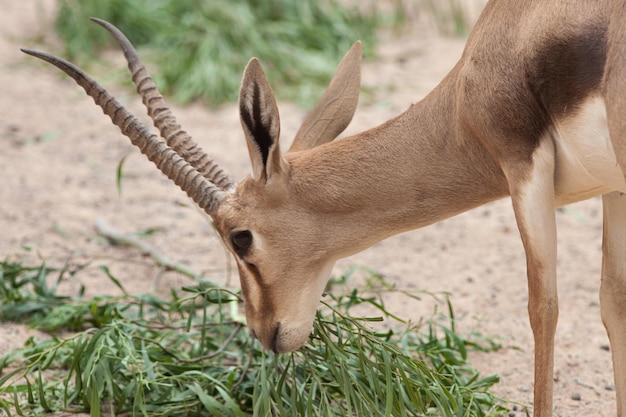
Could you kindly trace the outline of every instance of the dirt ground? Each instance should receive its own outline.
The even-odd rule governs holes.
[[[70,291],[82,283],[91,295],[113,291],[97,266],[106,263],[132,293],[150,290],[156,270],[151,262],[135,250],[109,246],[97,237],[93,224],[99,216],[121,231],[132,232],[157,227],[161,229],[146,240],[170,257],[215,280],[223,280],[229,260],[208,222],[180,191],[139,154],[80,89],[54,69],[21,54],[17,48],[37,46],[42,35],[48,44],[53,43],[51,24],[55,2],[51,0],[0,0],[0,144],[0,256],[36,262],[43,258],[53,265],[91,261],[91,265],[78,281],[65,283]],[[337,263],[337,275],[352,265],[364,265],[381,273],[400,288],[449,292],[462,330],[478,330],[485,335],[496,335],[504,347],[496,353],[472,353],[471,362],[485,374],[497,373],[502,379],[493,392],[522,404],[532,403],[532,337],[526,312],[527,296],[524,255],[508,198],[432,226],[391,238],[360,254]],[[555,413],[564,416],[615,416],[613,381],[608,339],[600,320],[598,296],[601,258],[601,203],[595,199],[567,207],[558,212],[560,321],[556,338],[555,389]],[[428,93],[454,64],[462,52],[464,40],[439,37],[431,30],[416,28],[413,34],[382,41],[378,60],[363,64],[363,85],[376,88],[373,96],[362,102],[346,134],[368,129],[399,113]],[[242,178],[250,169],[235,105],[229,105],[213,112],[197,104],[173,109],[187,130],[236,178]],[[295,133],[305,112],[287,103],[280,103],[284,148]],[[21,345],[30,332],[21,326],[0,323],[0,353]],[[139,116],[145,113],[133,92],[112,85],[111,90]],[[416,320],[430,312],[432,305],[400,306],[400,315]],[[127,154],[122,196],[118,196],[115,181],[116,164]],[[165,273],[157,283],[160,289],[184,284],[180,277]],[[111,64],[118,68],[124,65],[117,54]]]

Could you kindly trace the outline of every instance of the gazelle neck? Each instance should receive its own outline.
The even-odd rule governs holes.
[[[433,92],[398,116],[371,130],[305,151],[287,155],[290,167],[290,180],[293,194],[308,210],[326,213],[334,235],[347,238],[352,243],[342,242],[337,246],[345,246],[349,252],[342,257],[356,252],[392,235],[431,224],[507,195],[508,189],[504,175],[496,162],[478,140],[467,132],[459,122],[455,90],[456,68],[442,82]],[[359,239],[363,244],[355,245],[355,239]]]

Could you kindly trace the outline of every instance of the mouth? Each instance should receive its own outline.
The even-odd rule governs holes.
[[[278,338],[280,326],[280,322],[279,321],[274,328],[273,333],[270,339],[270,349],[275,353],[283,353],[279,351],[278,344]]]
[[[285,353],[279,349],[279,339],[280,323],[277,323],[273,328],[271,332],[267,338],[263,338],[252,328],[249,329],[253,337],[260,341],[263,346],[265,350],[274,352],[275,353]]]

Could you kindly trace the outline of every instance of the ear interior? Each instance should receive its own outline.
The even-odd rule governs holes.
[[[279,144],[280,126],[279,112],[274,94],[258,59],[252,58],[246,67],[240,91],[239,104],[240,118],[251,160],[253,177],[258,180],[270,181],[272,176],[282,171],[282,157]]]

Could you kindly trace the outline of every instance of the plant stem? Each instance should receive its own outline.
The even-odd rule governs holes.
[[[195,280],[199,280],[200,275],[186,266],[177,263],[161,253],[160,251],[136,236],[130,234],[126,234],[116,229],[107,223],[102,217],[96,218],[95,226],[97,233],[107,239],[113,244],[121,246],[128,246],[137,248],[144,254],[149,256],[160,266],[168,270],[177,272],[187,276]],[[206,283],[214,288],[226,289],[223,285],[211,281]]]

